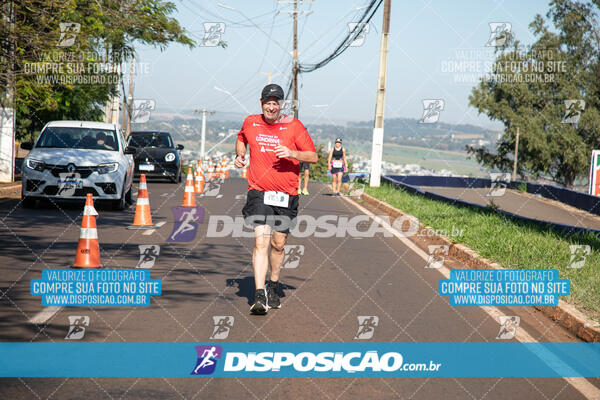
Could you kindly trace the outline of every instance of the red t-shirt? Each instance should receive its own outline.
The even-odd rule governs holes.
[[[299,120],[286,116],[281,119],[279,123],[267,124],[261,114],[247,116],[238,135],[238,139],[249,146],[251,158],[247,177],[249,186],[249,190],[254,189],[262,191],[280,191],[296,196],[299,182],[299,160],[284,158],[278,158],[275,153],[275,147],[279,144],[292,150],[305,151],[316,151],[311,138],[303,125]]]

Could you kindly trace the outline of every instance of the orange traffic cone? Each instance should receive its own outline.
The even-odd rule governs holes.
[[[222,173],[221,164],[219,163],[217,163],[215,167],[216,173],[215,175],[217,179],[221,179],[222,177]]]
[[[247,178],[247,167],[244,167],[242,170],[242,178]]]
[[[183,201],[182,204],[183,207],[196,207],[196,201],[194,195],[194,185],[192,173],[192,169],[191,166],[188,170]]]
[[[223,166],[224,176],[225,179],[229,179],[229,167],[227,163],[228,162],[224,162]]]
[[[195,192],[201,194],[204,192],[205,182],[204,174],[202,172],[198,172],[200,173],[197,173],[195,183]]]
[[[137,200],[134,219],[133,225],[129,226],[128,229],[146,229],[154,226],[152,222],[150,207],[149,202],[149,197],[147,189],[146,177],[145,174],[141,174],[139,183]]]
[[[72,267],[79,268],[98,268],[102,267],[100,260],[100,255],[98,238],[95,218],[98,214],[95,209],[93,203],[93,197],[91,193],[87,193],[86,200],[78,244],[75,261]]]
[[[201,173],[203,173],[202,162],[200,159],[197,163],[197,167],[196,170]]]
[[[207,176],[207,180],[209,181],[213,179],[213,165],[212,160],[213,159],[209,158],[208,163]]]
[[[200,171],[196,170],[196,172],[194,172],[194,193],[202,193],[200,190]]]

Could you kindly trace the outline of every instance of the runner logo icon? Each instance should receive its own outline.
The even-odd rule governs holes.
[[[210,339],[223,340],[227,338],[230,332],[233,327],[234,321],[235,320],[233,316],[213,316],[214,325],[214,329]]]
[[[160,245],[138,245],[140,253],[140,257],[136,268],[149,269],[153,267],[158,256],[160,252]]]
[[[513,339],[520,324],[520,316],[499,316],[500,329],[496,339],[504,340],[508,340]]]
[[[66,22],[59,23],[60,33],[60,37],[55,47],[70,47],[74,45],[76,40],[77,35],[80,33],[81,24],[77,23]]]
[[[429,255],[425,268],[439,269],[444,265],[444,261],[445,257],[443,256],[447,256],[449,251],[449,245],[428,245]]]
[[[486,47],[501,47],[505,45],[508,38],[511,32],[512,24],[508,22],[489,22],[490,36],[486,44]]]
[[[445,103],[443,99],[426,99],[422,100],[423,106],[423,113],[419,123],[432,124],[438,122],[441,113],[444,109]]]
[[[567,124],[577,124],[586,105],[585,100],[579,99],[573,99],[569,100],[564,100],[565,108],[565,113],[561,122]]]
[[[200,345],[195,347],[198,357],[196,365],[191,375],[208,375],[212,374],[215,370],[217,365],[217,360],[222,357],[222,347],[217,345],[213,346]]]
[[[83,338],[85,334],[85,327],[89,327],[90,320],[89,316],[68,316],[70,327],[65,339],[74,340],[79,340]]]
[[[155,104],[156,106],[155,100],[151,99],[137,99],[133,101],[132,119],[131,122],[134,123],[144,123],[148,122],[151,114],[151,112],[155,110]]]
[[[506,191],[507,187],[511,180],[511,173],[490,173],[490,188],[486,196],[491,197],[500,197],[504,195]]]
[[[585,267],[586,258],[590,255],[591,251],[591,247],[588,245],[571,245],[569,246],[571,254],[569,262],[566,268],[573,268],[577,269]]]
[[[292,269],[298,267],[300,262],[300,258],[304,255],[305,251],[304,245],[284,245],[284,254],[285,252],[284,260],[282,264],[281,268]]]
[[[175,222],[171,236],[166,240],[169,242],[190,242],[195,238],[197,231],[198,223],[202,223],[204,211],[202,207],[173,207],[172,210]]]
[[[373,336],[375,328],[378,326],[378,320],[379,322],[378,316],[357,316],[359,324],[358,330],[356,335],[354,339],[364,340],[371,339]]]

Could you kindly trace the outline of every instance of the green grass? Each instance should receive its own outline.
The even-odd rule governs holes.
[[[462,235],[449,237],[455,242],[461,243],[474,250],[482,256],[496,262],[506,268],[531,269],[558,269],[560,278],[570,280],[570,295],[561,298],[595,320],[600,322],[600,239],[592,235],[562,236],[548,229],[531,224],[512,221],[490,210],[482,211],[451,205],[445,203],[427,199],[387,185],[376,188],[365,188],[367,193],[416,217],[424,224],[434,229],[449,232],[463,229]],[[571,254],[569,246],[578,244],[591,246],[591,254],[587,257],[585,266],[579,269],[567,268]]]

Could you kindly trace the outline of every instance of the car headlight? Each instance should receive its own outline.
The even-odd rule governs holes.
[[[41,161],[33,159],[27,159],[27,166],[30,170],[31,169],[39,171],[44,171],[45,167],[45,163]]]
[[[108,163],[100,164],[97,166],[97,170],[99,174],[103,174],[115,172],[118,170],[118,163],[114,162],[116,163]]]
[[[174,153],[167,153],[165,156],[165,161],[168,162],[172,162],[174,161],[176,157]]]

